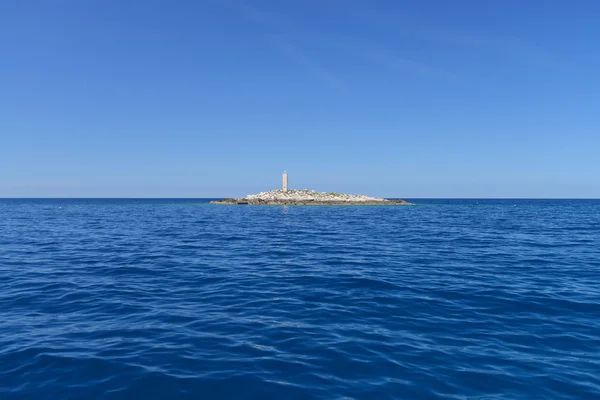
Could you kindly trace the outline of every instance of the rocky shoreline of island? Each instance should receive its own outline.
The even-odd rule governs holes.
[[[240,205],[408,205],[412,204],[404,200],[392,200],[362,195],[356,195],[331,192],[320,192],[304,189],[306,190],[274,190],[257,194],[249,195],[244,198],[230,198],[211,201],[211,204]]]

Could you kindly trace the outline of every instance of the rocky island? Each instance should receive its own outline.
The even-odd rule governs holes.
[[[235,204],[246,205],[408,205],[409,203],[403,200],[391,200],[361,195],[340,194],[333,192],[317,192],[313,190],[288,190],[288,174],[284,171],[282,178],[282,189],[265,192],[248,196],[244,198],[233,198],[211,201],[210,204],[227,204],[231,205]]]
[[[232,198],[221,200],[211,201],[211,204],[225,204],[256,205],[407,205],[412,203],[402,200],[391,200],[361,195],[357,195],[343,194],[331,192],[317,192],[313,190],[284,190],[274,190],[248,196],[244,198]]]

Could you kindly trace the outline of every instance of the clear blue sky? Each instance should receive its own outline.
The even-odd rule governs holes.
[[[593,0],[296,0],[1,0],[0,5],[0,197],[188,197],[235,196],[279,187],[281,171],[288,169],[291,187],[353,192],[394,197],[600,197],[600,2]]]

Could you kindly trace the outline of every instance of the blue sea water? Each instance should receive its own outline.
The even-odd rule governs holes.
[[[163,398],[234,399],[600,399],[600,200],[416,200],[417,206],[318,207],[240,206],[209,205],[207,200],[0,199],[0,399],[24,398],[139,399]]]

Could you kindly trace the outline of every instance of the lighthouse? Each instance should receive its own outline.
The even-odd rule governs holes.
[[[287,192],[288,190],[288,175],[286,171],[283,172],[282,181],[282,188],[284,192]]]

